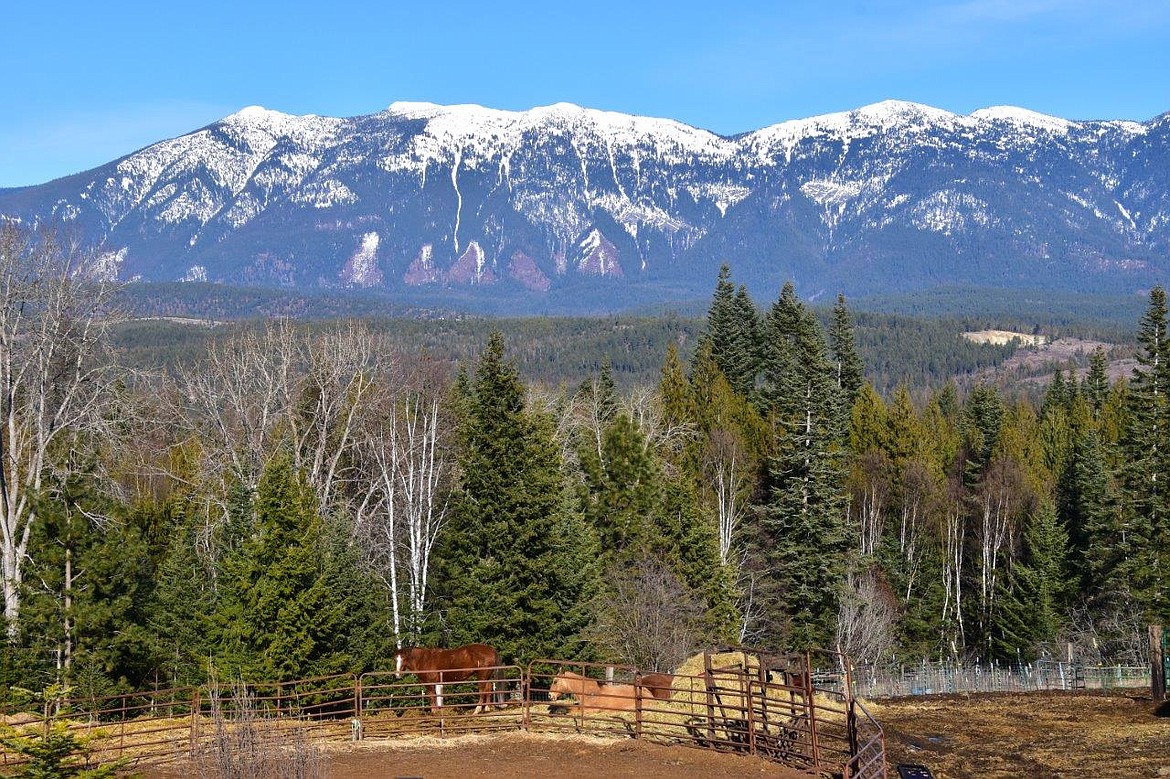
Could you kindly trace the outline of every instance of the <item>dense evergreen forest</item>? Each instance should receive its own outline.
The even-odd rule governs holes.
[[[550,387],[575,386],[596,376],[607,361],[617,386],[625,389],[657,383],[666,349],[673,344],[685,361],[693,358],[707,319],[665,314],[657,316],[560,317],[493,319],[466,317],[431,319],[363,317],[359,322],[403,351],[420,352],[454,366],[474,364],[493,331],[503,334],[509,353],[525,382]],[[856,347],[865,360],[867,375],[880,392],[888,393],[901,382],[917,393],[957,380],[961,384],[979,372],[993,369],[1017,350],[1018,343],[999,345],[972,342],[962,337],[964,331],[990,326],[990,321],[917,318],[899,315],[860,313],[855,317]],[[201,361],[210,342],[248,331],[263,331],[265,320],[215,322],[168,319],[133,319],[117,325],[111,337],[125,368],[169,371]],[[336,327],[338,320],[301,320],[309,332],[322,333]],[[832,308],[816,308],[813,313],[827,326]]]
[[[193,328],[183,348],[162,360],[152,340],[178,326],[159,322],[118,325],[110,313],[116,291],[77,277],[69,248],[8,226],[0,234],[0,377],[3,417],[0,504],[6,630],[0,683],[11,696],[61,683],[87,694],[198,683],[208,678],[285,679],[385,667],[395,644],[493,643],[510,663],[542,656],[616,661],[666,671],[697,649],[724,640],[783,648],[839,646],[863,663],[943,658],[1028,660],[1071,643],[1085,659],[1138,662],[1147,620],[1170,621],[1168,446],[1170,366],[1165,292],[1156,287],[1137,326],[1137,368],[1129,379],[1110,384],[1100,351],[1083,378],[1058,372],[1041,399],[1006,394],[994,385],[899,379],[892,360],[875,388],[859,328],[844,299],[820,316],[788,286],[760,305],[722,269],[705,319],[604,320],[590,337],[576,320],[525,320],[491,332],[484,320],[417,323],[266,321],[245,326]],[[909,334],[901,349],[922,351],[930,336]],[[899,348],[896,328],[881,335],[890,354]]]

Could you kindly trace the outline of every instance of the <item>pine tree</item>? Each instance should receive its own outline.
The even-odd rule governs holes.
[[[505,360],[502,335],[493,333],[467,389],[460,432],[459,462],[462,479],[439,555],[440,578],[435,595],[444,610],[445,638],[454,644],[482,642],[494,645],[509,662],[523,662],[542,656],[555,656],[578,643],[588,617],[581,605],[591,594],[588,587],[591,577],[578,575],[596,565],[596,548],[591,531],[563,489],[559,455],[550,420],[525,410],[524,389],[515,366]]]

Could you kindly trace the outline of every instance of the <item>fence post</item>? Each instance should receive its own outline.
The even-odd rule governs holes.
[[[642,731],[642,720],[643,694],[644,688],[642,685],[641,672],[635,672],[634,686],[635,698],[635,729],[634,738],[637,739],[641,737]]]
[[[191,758],[194,759],[198,750],[198,744],[200,737],[200,711],[201,705],[200,688],[196,687],[193,691],[192,698],[192,715],[189,740],[189,749]]]
[[[354,717],[360,720],[363,711],[362,700],[363,691],[361,681],[361,675],[355,674],[354,677]]]
[[[816,724],[816,705],[812,680],[811,654],[805,651],[805,660],[804,686],[809,719],[810,742],[814,769],[820,769],[820,762],[818,738]]]
[[[714,707],[714,678],[711,666],[711,657],[709,652],[705,652],[705,668],[704,677],[706,689],[706,702],[707,714],[708,736],[709,740],[713,743],[715,739],[715,731],[714,724],[715,718]]]
[[[1163,625],[1150,625],[1148,629],[1151,669],[1151,687],[1153,702],[1160,702],[1166,699],[1166,686],[1167,682],[1166,673],[1166,659],[1164,655],[1163,636]]]

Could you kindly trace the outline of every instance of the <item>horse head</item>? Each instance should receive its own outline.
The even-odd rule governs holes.
[[[409,669],[411,649],[399,648],[395,654],[395,678],[401,678],[403,671]]]

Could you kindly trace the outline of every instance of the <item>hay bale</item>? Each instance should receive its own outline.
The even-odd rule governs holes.
[[[711,658],[712,669],[729,670],[746,670],[751,673],[758,673],[760,666],[760,659],[755,655],[742,651],[732,651],[713,654]],[[684,661],[674,673],[678,675],[691,676],[702,676],[705,672],[705,653],[699,653]]]
[[[41,716],[30,712],[18,712],[11,714],[0,715],[0,719],[4,725],[13,726],[19,726],[39,723],[43,720]]]

